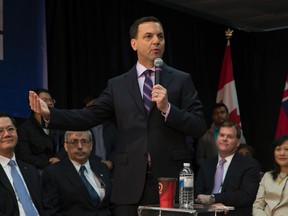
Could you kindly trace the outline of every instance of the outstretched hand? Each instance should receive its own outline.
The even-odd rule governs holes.
[[[29,103],[30,107],[34,112],[39,114],[45,119],[50,119],[50,111],[47,104],[41,99],[39,97],[34,91],[29,91]]]

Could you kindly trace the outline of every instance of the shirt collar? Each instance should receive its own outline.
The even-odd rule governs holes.
[[[231,164],[229,163],[231,162],[233,157],[235,154],[235,153],[227,157],[225,157],[225,159],[227,164]],[[218,155],[218,164],[219,162],[222,158]]]
[[[138,62],[137,62],[136,66],[137,74],[138,79],[141,75],[142,76],[143,73],[146,69],[147,71],[147,68],[143,66],[143,65]],[[155,71],[155,67],[151,68],[149,68],[150,70]]]
[[[91,169],[90,166],[89,160],[87,160],[87,162],[83,164],[79,164],[79,163],[75,161],[70,159],[70,160],[78,172],[79,172],[80,168],[82,165],[85,166],[86,170],[90,170]]]
[[[1,163],[2,167],[6,167],[8,164],[10,160],[14,160],[16,163],[17,164],[14,152],[13,155],[13,157],[11,159],[0,155],[0,165]]]

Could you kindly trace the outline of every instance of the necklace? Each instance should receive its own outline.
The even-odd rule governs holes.
[[[287,173],[283,178],[280,174],[279,172],[278,177],[278,182],[277,180],[279,186],[288,175]]]

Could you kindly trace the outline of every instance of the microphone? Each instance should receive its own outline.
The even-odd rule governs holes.
[[[157,58],[154,60],[155,72],[155,84],[160,84],[161,80],[161,71],[162,71],[161,67],[163,64],[163,60],[161,58]]]

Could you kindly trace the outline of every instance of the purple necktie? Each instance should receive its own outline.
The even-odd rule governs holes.
[[[224,164],[226,161],[223,157],[219,162],[219,163],[216,170],[214,181],[214,186],[212,192],[212,194],[219,193],[220,189],[222,185],[222,182],[224,170]]]
[[[150,112],[151,108],[151,94],[153,85],[152,81],[150,77],[152,71],[151,70],[147,70],[143,72],[145,76],[145,79],[143,87],[143,99],[145,108],[148,114]]]

